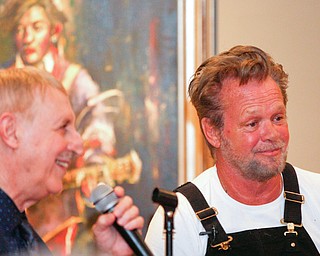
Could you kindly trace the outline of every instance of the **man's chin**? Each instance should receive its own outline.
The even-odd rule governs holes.
[[[48,192],[49,190],[49,194],[57,194],[61,192],[62,192],[63,188],[63,185],[61,181],[57,182],[53,183],[55,184],[50,184],[49,188]]]
[[[278,175],[282,172],[285,166],[285,162],[281,161],[277,162],[271,161],[273,162],[260,162],[254,161],[256,162],[251,162],[244,174],[245,177],[250,180],[261,182],[265,182]]]
[[[261,158],[255,161],[255,162],[263,168],[266,169],[283,169],[285,166],[286,161],[286,157],[280,156],[276,156],[278,157],[269,157]]]

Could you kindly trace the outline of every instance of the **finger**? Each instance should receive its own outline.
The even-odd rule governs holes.
[[[124,225],[124,228],[128,230],[132,230],[136,229],[141,231],[144,225],[144,221],[143,217],[139,216],[131,220]]]
[[[117,186],[115,188],[114,186],[114,191],[118,198],[119,197],[120,198],[124,196],[125,195],[125,191],[123,187]]]
[[[117,218],[121,218],[126,212],[129,209],[133,206],[133,202],[132,198],[128,196],[123,196],[125,197],[120,198],[118,204],[114,207],[113,212],[116,217]]]
[[[107,213],[109,214],[103,214],[99,216],[93,228],[96,232],[100,232],[104,231],[104,230],[112,225],[116,219],[116,217],[111,213]]]
[[[139,216],[139,210],[137,206],[133,205],[125,211],[118,219],[117,217],[117,223],[120,225],[124,225],[128,223],[130,221]]]

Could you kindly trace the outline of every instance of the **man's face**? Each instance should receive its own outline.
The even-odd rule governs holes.
[[[289,135],[286,113],[286,109],[281,92],[274,80],[270,78],[262,82],[250,81],[245,85],[239,86],[239,81],[235,80],[231,80],[225,81],[226,85],[222,90],[222,96],[223,100],[226,105],[224,115],[224,127],[221,134],[221,146],[217,151],[217,162],[220,158],[241,173],[241,175],[251,180],[264,181],[274,176],[282,171],[286,160]]]
[[[81,154],[83,149],[82,146],[82,140],[80,136],[76,131],[74,125],[75,118],[69,102],[68,97],[61,92],[53,88],[49,88],[43,100],[37,96],[30,110],[33,115],[33,119],[26,119],[24,114],[18,115],[18,124],[20,128],[20,145],[19,149],[22,163],[21,178],[28,180],[28,184],[31,189],[29,197],[35,201],[40,199],[49,194],[56,193],[62,190],[62,179],[68,168],[73,154]]]
[[[32,6],[27,12],[23,14],[16,29],[15,35],[15,39],[16,47],[25,65],[30,65],[37,66],[42,60],[45,55],[48,51],[51,43],[51,29],[50,22],[43,8],[39,6]]]

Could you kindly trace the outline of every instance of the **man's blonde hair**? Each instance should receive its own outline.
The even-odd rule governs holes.
[[[56,89],[60,91],[67,96],[67,93],[60,82],[56,80],[53,76],[45,71],[38,69],[34,67],[26,67],[24,68],[14,68],[4,69],[0,70],[0,114],[7,112],[24,112],[31,108],[32,105],[35,98],[36,93],[40,93],[39,94],[43,100],[48,88],[52,88]]]

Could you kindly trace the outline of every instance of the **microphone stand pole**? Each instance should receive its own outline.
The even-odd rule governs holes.
[[[166,256],[172,256],[172,251],[173,245],[172,247],[173,239],[173,233],[174,225],[173,221],[174,209],[173,211],[168,207],[164,207],[165,213],[165,221],[164,225],[166,236]]]
[[[173,233],[174,227],[173,218],[176,206],[177,206],[178,202],[176,194],[174,192],[168,191],[161,189],[156,188],[153,192],[153,196],[152,198],[153,202],[159,203],[164,209],[165,215],[164,227],[166,236],[166,256],[172,256],[173,246],[172,247],[173,241]]]

